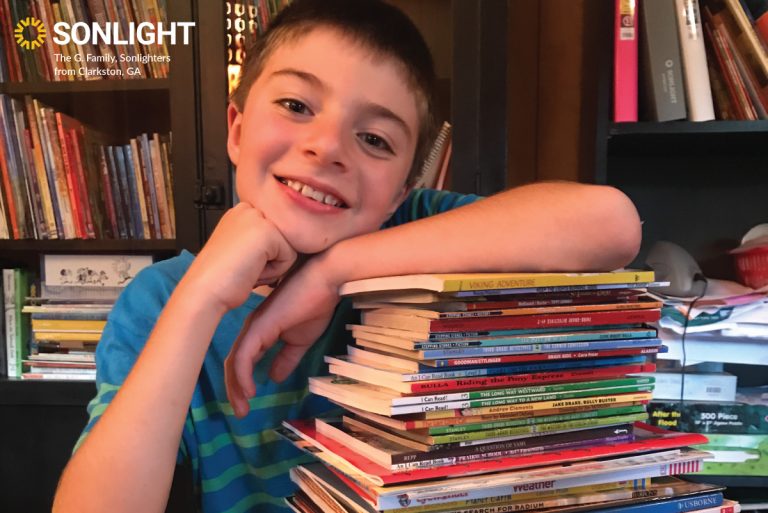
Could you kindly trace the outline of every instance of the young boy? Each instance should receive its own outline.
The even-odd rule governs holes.
[[[98,391],[89,408],[91,419],[60,481],[54,511],[163,511],[177,460],[190,459],[205,511],[285,511],[281,498],[293,491],[286,472],[309,459],[272,432],[285,419],[314,417],[332,409],[330,404],[307,393],[307,377],[325,372],[322,355],[342,352],[350,309],[336,294],[341,282],[367,277],[421,272],[585,270],[612,269],[630,262],[639,246],[640,228],[635,208],[623,194],[611,188],[561,183],[528,185],[474,203],[475,196],[409,190],[432,135],[432,60],[417,30],[403,14],[379,0],[296,0],[275,20],[270,31],[251,52],[229,112],[228,154],[236,167],[236,187],[241,203],[227,212],[198,256],[186,252],[140,273],[119,299],[97,350]],[[390,217],[389,228],[378,230]]]

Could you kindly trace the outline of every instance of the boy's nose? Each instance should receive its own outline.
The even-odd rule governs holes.
[[[343,133],[342,124],[336,120],[330,119],[318,119],[319,117],[313,121],[303,142],[302,152],[308,158],[312,159],[316,164],[324,167],[330,166],[344,170],[346,168],[345,161],[345,154],[346,150]]]

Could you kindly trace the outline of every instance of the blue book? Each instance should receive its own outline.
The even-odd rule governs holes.
[[[593,360],[566,360],[550,362],[541,362],[518,364],[502,364],[479,366],[458,367],[454,370],[447,370],[418,363],[418,373],[425,375],[423,380],[435,380],[517,374],[584,368],[593,368],[624,365],[643,364],[647,362],[647,357],[639,355],[635,356],[608,358]]]
[[[614,349],[624,349],[646,347],[656,347],[661,345],[661,339],[657,338],[649,339],[629,339],[602,341],[592,341],[539,344],[529,344],[508,346],[427,350],[421,351],[424,359],[477,357],[500,356],[518,354],[549,353],[579,351],[594,351]]]
[[[477,339],[462,341],[419,342],[413,343],[413,349],[444,349],[503,346],[523,344],[543,344],[565,342],[572,342],[606,340],[637,339],[645,339],[655,337],[657,333],[655,329],[643,329],[639,330],[586,331],[557,333],[546,335],[525,335],[514,337],[504,337]]]
[[[682,513],[721,506],[723,502],[723,497],[722,492],[711,492],[703,494],[692,496],[679,497],[674,499],[655,501],[626,506],[593,510],[594,513]]]
[[[125,208],[126,222],[131,239],[139,239],[143,237],[143,230],[141,226],[140,218],[137,226],[135,217],[139,212],[138,200],[133,182],[128,176],[125,164],[125,158],[122,145],[113,147],[115,161],[118,177],[123,195],[123,200]],[[138,236],[141,230],[142,236]]]
[[[132,152],[129,144],[118,148],[123,151],[118,151],[118,167],[125,173],[130,195],[131,203],[130,213],[132,225],[134,226],[136,239],[144,239],[144,233],[138,189],[136,183],[136,175],[133,164]]]
[[[107,165],[112,192],[112,198],[114,203],[120,239],[127,239],[131,238],[128,220],[126,213],[125,191],[121,186],[118,174],[113,146],[105,146],[105,154],[107,161]]]

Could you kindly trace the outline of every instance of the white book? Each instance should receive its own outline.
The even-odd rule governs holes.
[[[683,65],[683,72],[689,121],[707,121],[715,119],[714,108],[705,48],[703,26],[702,26],[698,0],[675,0],[678,29]]]

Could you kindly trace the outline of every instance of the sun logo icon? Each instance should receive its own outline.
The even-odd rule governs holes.
[[[42,21],[33,17],[26,17],[18,22],[14,31],[15,41],[23,48],[29,50],[34,50],[42,46],[46,38],[47,33],[44,25]]]

